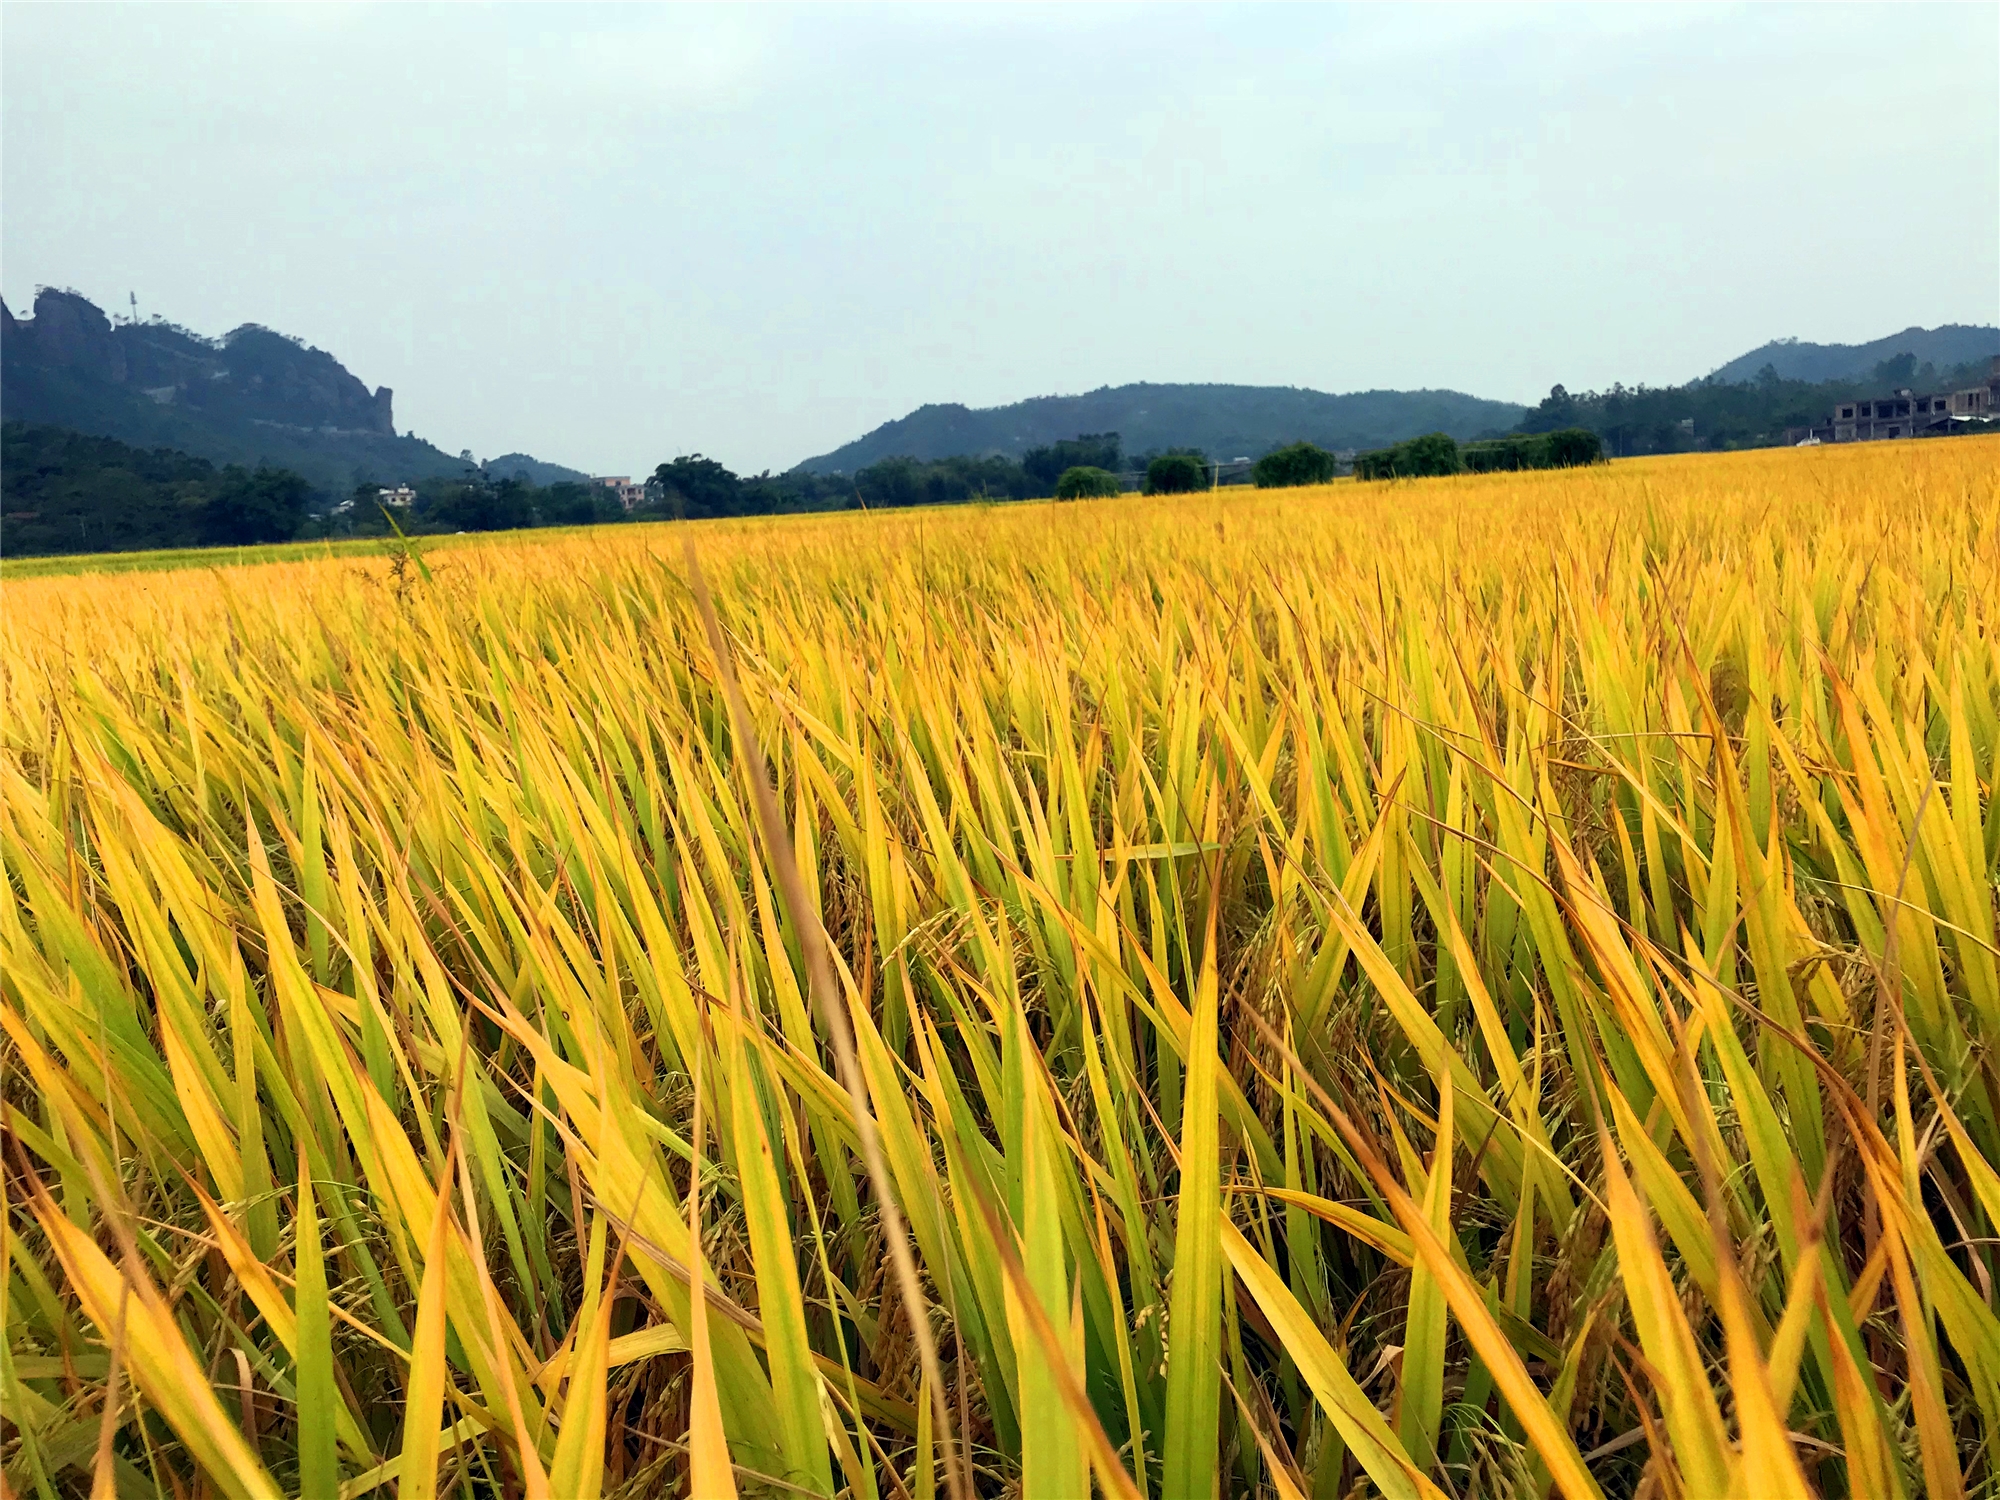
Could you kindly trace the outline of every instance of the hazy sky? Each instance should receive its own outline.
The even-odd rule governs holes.
[[[256,320],[330,350],[367,383],[393,386],[398,428],[488,457],[516,448],[589,470],[642,472],[675,453],[701,450],[743,471],[787,467],[930,400],[985,405],[1136,380],[1294,384],[1329,390],[1431,386],[1532,401],[1550,387],[1687,380],[1774,336],[1859,342],[1916,324],[2000,321],[2000,7],[1006,9],[6,6],[0,25],[0,287],[18,313],[45,282],[213,333]]]

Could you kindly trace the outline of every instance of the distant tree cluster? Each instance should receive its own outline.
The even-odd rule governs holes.
[[[1065,470],[1056,483],[1054,494],[1058,500],[1073,500],[1116,496],[1123,492],[1123,484],[1117,474],[1097,466],[1079,465]]]
[[[1604,444],[1598,435],[1587,428],[1571,427],[1546,433],[1512,436],[1500,439],[1477,441],[1462,446],[1460,450],[1464,468],[1470,472],[1492,472],[1579,467],[1604,461]]]
[[[1340,465],[1333,454],[1309,442],[1300,441],[1276,450],[1259,459],[1252,470],[1253,481],[1258,488],[1298,487],[1325,483],[1335,478]]]
[[[1037,493],[1051,494],[1063,475],[1075,468],[1088,468],[1116,474],[1122,470],[1122,440],[1118,432],[1081,434],[1076,438],[1030,449],[1022,458],[1021,467],[1027,477],[1042,487]]]
[[[718,461],[698,454],[680,456],[657,467],[647,486],[647,508],[673,519],[700,519],[745,513],[742,480]]]
[[[1152,495],[1188,493],[1209,488],[1208,462],[1205,455],[1197,451],[1170,451],[1148,461],[1145,471],[1145,493]]]
[[[57,427],[9,422],[0,427],[0,544],[9,556],[202,546],[248,545],[294,537],[305,518],[313,490],[301,476],[283,469],[224,467],[171,450],[144,450]]]
[[[1029,477],[1021,466],[1000,456],[962,456],[929,461],[893,457],[861,469],[854,477],[854,488],[861,504],[869,508],[883,508],[962,503],[973,501],[1029,498],[1051,494],[1054,482],[1043,484]]]
[[[1409,439],[1388,448],[1360,454],[1356,459],[1355,473],[1356,479],[1375,480],[1397,478],[1437,477],[1464,472],[1465,465],[1456,441],[1446,433],[1437,432]]]

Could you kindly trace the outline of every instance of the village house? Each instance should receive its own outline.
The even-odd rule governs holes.
[[[1918,394],[1906,388],[1889,397],[1838,403],[1826,423],[1787,430],[1787,440],[1797,445],[1883,440],[1948,434],[1973,424],[1986,425],[2000,408],[2000,357],[1994,357],[1986,384],[1946,393]]]
[[[592,482],[612,490],[616,495],[625,511],[630,512],[645,502],[645,483],[634,483],[629,476],[594,476]]]
[[[377,489],[376,498],[378,505],[407,511],[413,504],[416,498],[415,490],[406,484],[393,487],[381,487]],[[335,516],[345,516],[354,512],[356,505],[355,498],[348,498],[330,507],[328,514]]]

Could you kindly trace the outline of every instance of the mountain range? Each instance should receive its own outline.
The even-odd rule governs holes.
[[[464,472],[471,460],[395,429],[391,390],[367,387],[331,354],[254,323],[211,339],[164,321],[115,321],[78,293],[46,287],[37,292],[32,318],[17,319],[0,301],[0,411],[7,419],[53,425],[142,447],[175,449],[217,464],[291,468],[328,494],[344,494],[361,482],[407,482]],[[803,475],[851,474],[887,458],[937,459],[995,455],[1017,460],[1033,448],[1087,433],[1118,433],[1128,456],[1175,447],[1198,448],[1215,458],[1255,457],[1301,438],[1334,450],[1380,448],[1422,433],[1442,431],[1462,440],[1511,428],[1524,417],[1524,406],[1448,390],[1326,392],[1298,387],[1139,383],[980,409],[954,403],[928,404],[794,468]],[[1851,345],[1776,340],[1717,367],[1708,381],[1729,384],[1754,381],[1768,365],[1784,380],[1816,382],[1880,378],[1885,360],[1943,371],[2000,355],[2000,327],[1949,324]],[[516,452],[480,465],[496,479],[523,474],[538,485],[585,478],[581,472]]]
[[[7,419],[62,427],[148,449],[174,449],[215,463],[289,468],[326,493],[342,495],[364,481],[403,482],[465,471],[468,460],[394,428],[391,389],[370,389],[330,354],[256,324],[246,324],[215,340],[161,320],[113,323],[96,305],[74,292],[45,287],[37,293],[32,317],[19,319],[0,301],[0,411]],[[498,476],[527,471],[539,483],[585,475],[519,454],[496,461]]]

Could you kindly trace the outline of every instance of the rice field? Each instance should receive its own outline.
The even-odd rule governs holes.
[[[0,627],[0,1085],[4,1114],[0,1468],[11,1496],[772,1496],[933,1497],[1950,1496],[1999,1494],[2000,1041],[2000,441],[1964,440],[1720,456],[1396,484],[588,532],[457,547],[413,569],[366,557],[7,583]]]
[[[208,570],[278,562],[392,557],[400,546],[393,536],[284,542],[231,547],[183,548],[102,553],[0,556],[0,584],[19,580],[80,574],[143,573],[197,568]],[[425,553],[491,544],[495,537],[511,542],[533,533],[509,532],[480,534],[459,533],[424,536],[420,542]],[[540,532],[541,539],[573,535],[578,528],[543,528]]]

